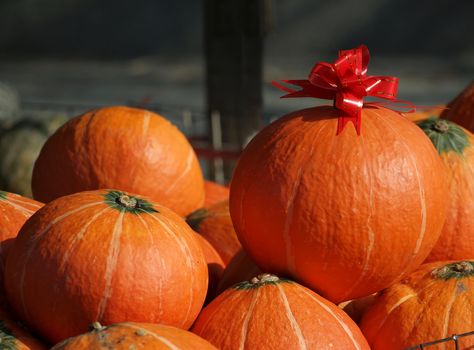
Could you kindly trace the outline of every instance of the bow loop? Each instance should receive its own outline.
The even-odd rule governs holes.
[[[299,91],[275,82],[271,84],[288,93],[283,98],[313,97],[324,99],[333,99],[335,107],[342,112],[338,121],[338,135],[349,121],[353,123],[358,134],[360,134],[361,116],[361,111],[364,104],[363,100],[364,96],[371,96],[391,101],[393,103],[401,102],[396,99],[398,84],[398,78],[387,76],[367,76],[367,69],[370,58],[369,50],[364,44],[354,49],[340,51],[338,59],[332,64],[325,62],[319,62],[312,69],[307,80],[283,80],[283,82],[299,87]],[[382,105],[382,103],[372,102],[369,105]]]

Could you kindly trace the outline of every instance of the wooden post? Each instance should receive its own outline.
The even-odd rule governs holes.
[[[213,113],[219,112],[222,130],[222,141],[224,145],[240,148],[250,134],[261,127],[262,119],[262,76],[263,38],[269,27],[269,16],[271,0],[205,0],[205,37],[207,104],[208,117],[210,121]],[[234,163],[225,161],[225,180],[230,179]],[[215,170],[211,167],[211,174],[215,174]]]

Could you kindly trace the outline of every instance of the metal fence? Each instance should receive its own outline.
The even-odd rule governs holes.
[[[405,349],[406,350],[412,350],[427,349],[435,345],[445,343],[453,343],[454,345],[454,349],[456,350],[460,350],[464,349],[460,347],[459,339],[466,337],[474,336],[474,331],[469,332],[460,334],[456,334],[449,337],[421,344]]]

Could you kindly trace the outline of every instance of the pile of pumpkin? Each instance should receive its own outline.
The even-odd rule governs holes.
[[[0,191],[0,272],[1,282],[0,344],[9,349],[145,349],[403,349],[427,341],[474,330],[474,200],[474,137],[462,124],[473,132],[474,94],[473,85],[447,107],[408,117],[381,107],[363,108],[361,136],[349,125],[336,137],[337,111],[332,107],[317,107],[291,113],[263,129],[245,149],[239,161],[229,189],[204,180],[195,153],[183,134],[163,117],[148,111],[124,107],[112,107],[93,110],[67,122],[48,138],[35,162],[32,180],[33,199]],[[474,347],[474,338],[460,339],[462,348]]]

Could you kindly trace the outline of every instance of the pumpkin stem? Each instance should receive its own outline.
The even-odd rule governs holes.
[[[238,283],[232,287],[233,289],[242,290],[255,289],[261,287],[265,285],[275,285],[281,283],[292,283],[289,280],[280,278],[274,275],[267,273],[262,273],[255,277],[254,277],[249,281],[245,281]]]
[[[90,330],[93,331],[98,332],[103,330],[107,327],[102,326],[100,322],[96,321],[97,322],[93,322],[90,326]]]
[[[461,261],[446,265],[436,269],[432,273],[435,278],[447,280],[453,278],[457,278],[457,279],[470,276],[474,276],[474,262],[468,261]]]
[[[257,276],[252,278],[250,281],[251,284],[261,284],[267,282],[275,282],[279,281],[279,278],[277,276],[267,273],[262,273]]]
[[[132,197],[129,196],[125,194],[121,194],[117,199],[117,203],[129,209],[133,209],[138,207],[138,202],[136,198]]]
[[[446,121],[442,119],[438,119],[433,125],[433,129],[441,133],[446,133],[449,129],[449,125]]]

